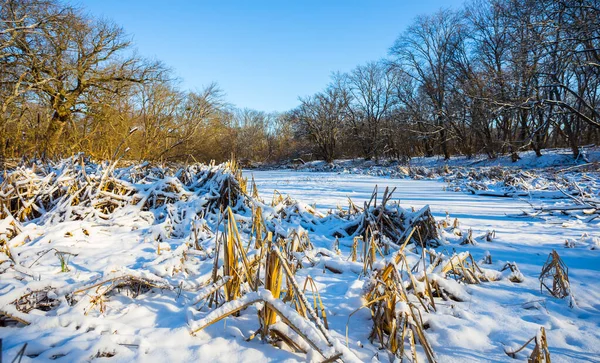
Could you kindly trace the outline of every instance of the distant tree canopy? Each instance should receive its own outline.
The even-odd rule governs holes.
[[[182,91],[166,65],[145,59],[136,53],[123,29],[109,21],[96,19],[57,0],[0,0],[0,159],[25,156],[58,157],[82,151],[100,159],[112,158],[120,145],[127,145],[127,158],[151,160],[224,160],[233,153],[243,159],[265,162],[275,162],[297,157],[323,159],[329,162],[338,157],[391,158],[441,155],[446,159],[458,154],[470,156],[483,152],[491,158],[508,153],[516,160],[520,151],[533,150],[539,155],[547,147],[567,147],[579,158],[582,145],[600,142],[600,1],[587,0],[471,0],[460,10],[441,10],[433,14],[419,16],[399,36],[389,51],[389,58],[360,65],[346,74],[334,73],[330,84],[314,95],[300,98],[298,107],[283,114],[273,114],[247,109],[239,110],[226,102],[223,91],[214,83],[198,91]]]
[[[343,107],[333,109],[322,116],[311,110],[321,94],[303,99],[294,113],[303,116],[296,125],[308,134],[319,157],[329,160],[334,156],[361,156],[366,158],[426,156],[441,155],[446,159],[457,154],[471,156],[480,152],[494,158],[501,153],[510,153],[516,161],[519,151],[533,150],[539,155],[547,147],[570,147],[574,157],[579,157],[582,145],[597,143],[600,139],[600,2],[591,0],[474,0],[458,11],[443,9],[433,14],[419,16],[397,39],[390,49],[388,59],[359,66],[347,74],[335,74],[327,90],[335,88],[339,94],[349,95]],[[325,139],[328,149],[323,151]]]
[[[214,83],[198,91],[180,91],[168,68],[159,62],[149,61],[137,55],[122,28],[110,22],[93,18],[78,9],[54,0],[0,0],[0,157],[39,156],[54,157],[82,151],[98,158],[111,158],[119,145],[126,141],[129,158],[149,159],[224,160],[233,152],[244,157],[263,161],[285,158],[289,150],[293,150],[293,142],[278,142],[291,137],[291,129],[279,125],[283,117],[250,110],[238,111],[225,102],[223,91]]]

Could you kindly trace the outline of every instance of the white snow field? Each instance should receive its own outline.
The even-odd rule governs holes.
[[[247,291],[237,300],[215,309],[206,303],[214,262],[216,235],[226,230],[216,214],[211,214],[207,206],[213,205],[225,172],[217,167],[190,167],[169,177],[161,169],[149,173],[145,167],[116,169],[115,183],[123,187],[105,191],[87,186],[106,183],[105,166],[89,166],[83,171],[68,163],[37,179],[40,184],[56,176],[66,184],[78,178],[88,182],[79,185],[79,197],[89,196],[92,205],[78,205],[68,195],[30,220],[18,221],[6,212],[0,222],[0,302],[2,358],[9,362],[22,351],[22,361],[135,361],[158,362],[190,361],[213,362],[285,362],[322,361],[326,358],[299,339],[295,342],[308,353],[294,352],[286,345],[274,346],[252,335],[260,328],[257,313],[268,302],[299,327],[303,334],[324,342],[312,322],[299,318],[290,304],[274,298],[268,290]],[[347,209],[349,197],[361,208],[377,184],[382,195],[385,187],[396,188],[391,198],[408,211],[428,205],[437,221],[448,220],[450,226],[458,217],[459,227],[440,229],[442,245],[433,251],[447,256],[468,251],[491,280],[469,285],[432,274],[458,300],[435,298],[436,309],[421,310],[424,332],[438,362],[496,362],[525,361],[534,348],[534,341],[512,358],[504,351],[515,351],[545,328],[548,346],[553,362],[600,362],[600,219],[584,220],[575,216],[521,214],[547,201],[528,198],[500,198],[445,190],[447,184],[441,181],[401,179],[348,174],[288,171],[244,171],[244,177],[254,178],[263,203],[263,215],[282,236],[307,221],[279,211],[310,211],[312,203],[324,215],[339,205]],[[301,288],[309,276],[314,280],[325,308],[331,345],[318,347],[327,353],[339,353],[342,361],[389,362],[397,359],[377,341],[368,340],[374,323],[363,297],[372,279],[361,272],[364,263],[350,262],[352,238],[341,236],[337,250],[334,237],[326,229],[341,223],[337,218],[327,216],[308,233],[315,250],[300,254],[301,266],[294,275]],[[556,250],[568,267],[571,295],[561,300],[540,289],[538,277],[551,250]],[[237,206],[236,214],[245,246],[250,229],[241,225],[253,219],[250,209]],[[263,301],[193,333],[225,310],[229,311],[251,301]],[[300,202],[287,207],[280,203],[270,207],[274,189]],[[92,208],[110,199],[116,208],[108,214]],[[507,262],[514,262],[523,276],[502,270]],[[471,228],[475,245],[460,245]],[[427,361],[423,348],[417,343],[418,361]],[[403,361],[411,361],[412,357],[407,343]],[[494,230],[496,236],[489,241],[481,237]],[[377,256],[376,268],[384,267],[384,258]],[[485,265],[482,260],[489,254],[493,263]],[[291,329],[280,322],[275,323],[283,331]],[[418,265],[418,254],[413,255],[410,262]],[[40,171],[24,169],[23,175]],[[572,248],[564,247],[568,239]]]
[[[568,220],[543,220],[519,216],[521,212],[531,210],[530,203],[541,204],[539,200],[523,198],[501,198],[446,191],[446,184],[440,181],[384,178],[363,175],[311,172],[277,171],[253,171],[253,175],[263,195],[270,195],[274,189],[307,203],[316,203],[316,207],[324,210],[347,204],[348,196],[357,204],[369,199],[376,184],[382,192],[386,186],[397,188],[393,195],[403,207],[412,206],[418,209],[428,204],[437,220],[444,219],[447,211],[452,219],[458,218],[463,231],[471,228],[476,237],[492,230],[497,233],[493,242],[480,242],[476,245],[464,246],[452,243],[442,248],[452,251],[469,251],[477,259],[482,259],[488,250],[492,256],[493,266],[499,269],[507,262],[516,262],[525,278],[524,283],[513,283],[506,279],[477,285],[468,285],[469,301],[447,304],[444,311],[429,317],[433,328],[426,330],[440,362],[489,361],[511,361],[504,353],[504,347],[512,347],[533,337],[541,326],[545,327],[553,362],[600,362],[600,250],[591,250],[585,246],[565,248],[565,239],[580,241],[600,239],[600,220],[590,223],[572,222]],[[547,291],[540,292],[539,274],[552,249],[556,249],[568,267],[572,291],[577,307],[569,308],[567,300],[552,298]],[[355,306],[347,306],[346,299],[353,296],[351,286],[360,285],[360,281],[348,282],[327,274],[316,278],[323,286],[324,304],[336,315],[346,316]],[[369,331],[369,313],[359,316],[354,315],[350,323],[350,337],[357,341],[366,342]],[[343,317],[339,325],[345,324]]]

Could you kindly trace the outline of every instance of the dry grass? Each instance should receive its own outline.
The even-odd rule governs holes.
[[[535,345],[528,359],[528,363],[551,363],[551,358],[547,342],[546,333],[544,327],[540,327],[540,332],[534,337],[529,340],[518,349],[513,351],[505,349],[505,353],[512,358],[517,358],[517,353],[523,350],[533,341],[535,341]]]
[[[409,294],[394,264],[388,264],[385,269],[380,271],[374,278],[375,282],[365,296],[365,306],[370,309],[373,322],[373,328],[370,335],[371,342],[376,340],[380,343],[382,348],[387,348],[398,357],[404,357],[407,345],[412,357],[412,361],[417,361],[416,341],[418,340],[424,351],[429,362],[435,362],[435,356],[424,332],[424,326],[421,314],[418,307],[409,299]]]
[[[568,268],[554,249],[549,255],[547,260],[543,267],[539,277],[540,283],[540,291],[542,291],[542,287],[545,287],[553,297],[563,298],[571,294],[568,273]]]
[[[437,230],[437,225],[429,209],[425,208],[418,212],[410,212],[402,210],[397,203],[391,203],[392,195],[395,189],[385,189],[380,201],[378,199],[378,189],[376,185],[369,201],[364,203],[364,207],[360,208],[350,200],[347,211],[340,212],[340,216],[344,217],[349,221],[343,231],[349,236],[362,236],[364,241],[368,241],[374,236],[379,247],[388,255],[391,245],[396,247],[404,241],[406,237],[415,227],[419,230],[419,234],[414,236],[412,242],[422,246],[435,247],[439,246],[439,236]]]
[[[477,264],[474,260],[471,254],[467,252],[462,252],[464,253],[454,255],[449,258],[444,259],[442,254],[435,255],[431,255],[431,264],[429,268],[430,271],[435,271],[439,266],[439,271],[445,276],[454,278],[455,280],[470,284],[478,284],[484,281],[490,281],[490,279]]]
[[[24,295],[19,298],[13,303],[18,311],[25,313],[29,313],[30,311],[35,309],[43,311],[49,311],[53,309],[59,305],[59,301],[55,298],[52,298],[48,296],[50,289],[45,289],[43,290],[30,292]]]
[[[221,235],[217,246],[221,253],[215,253],[212,280],[195,302],[194,306],[204,300],[209,300],[209,307],[213,305],[219,306],[214,312],[222,312],[192,330],[193,334],[229,316],[237,315],[248,306],[261,303],[258,315],[259,328],[250,338],[260,335],[263,340],[272,344],[285,343],[295,351],[306,352],[286,332],[277,326],[282,322],[302,338],[314,349],[318,351],[326,358],[335,358],[324,352],[323,346],[331,347],[333,341],[327,329],[327,319],[323,302],[314,281],[308,277],[302,290],[294,276],[299,264],[292,263],[295,253],[310,250],[313,246],[306,232],[293,232],[285,239],[274,240],[271,232],[266,232],[259,207],[254,209],[250,235],[255,237],[256,242],[253,247],[242,248],[241,236],[232,208],[225,210],[225,233]],[[288,310],[279,308],[271,301],[258,297],[245,301],[248,292],[268,293],[273,299],[290,305],[298,316],[290,316]],[[314,335],[307,336],[304,331],[293,323],[299,317],[310,323],[320,334],[322,342],[314,341]],[[312,305],[305,294],[307,289],[312,292]],[[248,258],[248,250],[253,250],[252,258]],[[240,299],[244,300],[243,305],[236,302]],[[222,265],[219,264],[222,255]]]
[[[222,285],[226,300],[219,308],[224,312],[191,331],[195,333],[229,316],[235,315],[250,305],[262,303],[263,307],[259,310],[258,319],[260,327],[250,338],[260,334],[262,339],[272,344],[283,342],[296,351],[303,351],[300,346],[284,332],[279,329],[271,329],[279,320],[299,335],[313,348],[319,352],[326,358],[331,358],[322,350],[323,344],[331,347],[333,340],[327,330],[325,308],[315,283],[310,279],[306,279],[303,290],[299,287],[292,268],[278,245],[268,237],[261,246],[260,259],[255,261],[263,261],[260,265],[265,270],[262,280],[260,274],[256,274],[257,279],[253,281],[250,275],[253,267],[244,262],[244,252],[240,250],[235,236],[237,229],[232,225],[236,223],[230,214],[228,233],[227,241],[224,247],[223,278],[219,284],[215,282],[195,304],[201,300],[215,294]],[[267,290],[273,299],[291,304],[297,315],[311,324],[321,335],[324,342],[314,342],[314,336],[307,336],[304,331],[293,323],[298,317],[291,317],[288,310],[283,310],[274,305],[272,301],[257,297],[250,300],[241,305],[234,302],[242,298],[242,283],[255,283],[253,290],[259,292]],[[312,291],[314,304],[310,304],[305,294],[307,287]],[[281,239],[279,244],[292,245],[295,238],[291,238],[287,243]],[[245,274],[245,279],[240,278]],[[284,280],[286,286],[284,290]]]
[[[102,314],[105,310],[105,305],[113,291],[123,292],[124,291],[130,296],[134,298],[154,288],[169,290],[173,290],[173,287],[164,283],[137,276],[130,275],[126,275],[105,279],[78,289],[66,297],[70,304],[74,304],[80,299],[80,295],[85,294],[89,296],[90,305],[85,310],[87,315],[93,308],[98,308]]]
[[[344,237],[352,243],[348,260],[362,263],[362,271],[355,272],[370,279],[364,295],[364,307],[370,310],[373,322],[370,338],[400,359],[417,360],[418,352],[423,352],[429,362],[435,362],[435,355],[426,335],[427,325],[421,314],[435,312],[438,299],[461,301],[461,297],[450,290],[444,280],[450,279],[467,284],[476,284],[491,280],[468,253],[446,256],[427,248],[439,246],[438,226],[428,209],[407,211],[391,200],[394,190],[387,189],[380,197],[376,186],[370,199],[361,207],[349,200],[348,208],[326,217],[314,208],[297,202],[275,191],[270,208],[260,200],[255,181],[251,181],[251,189],[234,160],[221,167],[202,168],[190,166],[176,170],[146,166],[132,167],[127,171],[116,173],[113,165],[91,167],[78,158],[60,165],[22,167],[11,171],[0,185],[0,210],[6,227],[0,235],[0,251],[11,257],[11,241],[21,231],[21,222],[38,218],[51,209],[69,205],[72,214],[60,216],[70,220],[85,219],[91,212],[106,218],[117,209],[127,205],[135,205],[144,211],[175,204],[201,192],[206,202],[192,221],[193,236],[190,243],[195,252],[203,251],[201,235],[211,235],[215,242],[212,275],[195,297],[193,307],[213,309],[199,325],[191,324],[195,333],[225,318],[238,315],[249,306],[256,305],[258,309],[256,336],[273,345],[284,343],[294,351],[306,353],[308,346],[317,351],[328,361],[342,359],[342,352],[333,350],[335,339],[330,335],[326,309],[315,280],[308,276],[300,286],[295,275],[305,262],[314,263],[314,257],[339,258],[323,249],[316,251],[309,235],[312,226],[318,227],[328,218],[334,218],[343,228],[333,234],[336,238],[335,253],[340,254],[339,243]],[[91,283],[66,296],[70,304],[77,303],[84,294],[90,298],[86,313],[94,309],[104,311],[113,291],[124,291],[135,297],[154,288],[174,290],[171,285],[130,275],[124,275]],[[33,309],[54,309],[56,302],[48,297],[48,291],[36,291],[20,297],[14,304],[23,316],[1,311],[7,321],[27,324],[26,315]],[[569,287],[566,268],[556,253],[542,273],[555,278],[554,288]],[[302,229],[282,232],[273,221],[274,217],[280,220],[302,221]],[[218,221],[214,232],[206,224],[196,225],[196,221],[205,217]],[[420,261],[411,267],[407,254],[420,250]],[[516,265],[507,265],[515,276],[521,275]],[[475,244],[470,229],[464,243]],[[347,272],[324,264],[325,268],[336,273]],[[455,219],[452,227],[459,232],[459,221]],[[64,259],[62,271],[68,271],[68,261]],[[449,219],[441,224],[444,229],[451,226]],[[308,325],[315,331],[309,334],[303,329]],[[307,343],[300,344],[298,337]]]

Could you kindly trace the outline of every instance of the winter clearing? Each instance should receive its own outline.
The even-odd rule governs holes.
[[[470,170],[459,167],[432,168],[411,167],[406,178],[380,177],[371,169],[324,172],[283,170],[241,170],[234,161],[222,165],[156,166],[146,163],[120,167],[107,163],[95,163],[79,156],[54,163],[27,162],[10,168],[1,182],[2,219],[0,223],[0,334],[5,359],[73,361],[101,360],[122,361],[344,361],[418,361],[441,362],[533,360],[559,362],[598,361],[600,334],[600,287],[597,282],[599,251],[598,176],[587,163],[562,170],[520,170],[496,167]],[[389,166],[383,169],[400,173],[403,167]]]
[[[598,251],[590,250],[588,243],[597,243],[600,233],[598,222],[584,223],[561,218],[546,220],[521,216],[522,212],[532,209],[530,203],[541,204],[541,200],[525,198],[501,198],[446,191],[447,183],[435,180],[394,179],[361,175],[283,171],[253,172],[260,189],[268,193],[274,190],[295,196],[301,200],[316,203],[316,207],[324,210],[347,204],[348,198],[360,203],[370,200],[373,186],[397,188],[393,196],[404,206],[411,206],[419,209],[428,205],[437,221],[450,217],[449,224],[458,217],[461,234],[472,230],[473,236],[484,236],[490,231],[496,232],[492,242],[485,242],[485,238],[475,238],[476,245],[460,245],[457,239],[438,249],[448,254],[470,252],[479,263],[488,253],[492,256],[492,264],[484,267],[500,270],[509,262],[516,263],[524,278],[523,283],[513,283],[504,275],[500,281],[465,286],[465,292],[470,296],[461,303],[437,303],[438,312],[426,318],[432,327],[427,333],[440,361],[508,361],[503,351],[533,337],[541,326],[545,327],[552,357],[556,361],[598,361],[599,342],[600,306],[597,302],[600,291],[596,278],[600,268]],[[548,255],[555,248],[569,269],[571,288],[577,307],[569,309],[567,301],[549,297],[547,291],[540,293],[539,275]],[[324,288],[321,293],[326,306],[340,307],[350,295],[348,286],[360,283],[355,280],[333,279],[326,272],[322,278]],[[361,325],[371,327],[369,311],[350,323],[350,331],[358,333]],[[369,328],[359,334],[349,335],[364,343],[368,338]],[[565,249],[565,240],[573,241],[577,248]],[[337,309],[345,315],[354,309]],[[324,240],[323,248],[332,241]],[[323,291],[331,291],[332,298]],[[369,355],[360,357],[366,361]]]
[[[0,0],[0,362],[340,362],[600,362],[600,0],[257,1],[49,0]]]

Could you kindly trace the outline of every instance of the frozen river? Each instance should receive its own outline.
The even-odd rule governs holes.
[[[243,174],[249,177],[254,176],[261,197],[269,202],[272,197],[274,190],[300,201],[310,204],[315,203],[318,209],[326,211],[339,205],[346,209],[349,197],[359,206],[371,197],[374,187],[378,186],[381,196],[386,186],[391,188],[396,187],[393,197],[394,201],[400,200],[401,206],[419,208],[428,204],[434,216],[439,219],[445,217],[447,211],[452,219],[458,218],[462,225],[483,233],[488,230],[495,230],[503,235],[503,240],[520,244],[545,245],[562,245],[566,237],[579,238],[590,226],[575,224],[566,228],[548,228],[551,223],[517,216],[523,211],[531,211],[530,203],[539,204],[538,200],[481,196],[445,190],[447,183],[433,180],[394,179],[383,177],[337,173],[307,172],[297,172],[292,170],[272,171],[247,171]]]
[[[399,200],[402,206],[419,208],[428,204],[437,220],[444,219],[448,211],[451,219],[458,218],[463,233],[472,228],[474,236],[481,236],[488,231],[495,230],[497,238],[491,243],[482,241],[473,246],[460,246],[457,242],[447,246],[442,250],[469,250],[478,260],[488,250],[499,268],[507,261],[515,261],[527,280],[522,285],[509,282],[489,284],[474,295],[473,300],[482,304],[480,308],[471,305],[466,309],[483,317],[493,316],[487,323],[476,324],[470,328],[452,328],[453,334],[461,334],[461,344],[465,350],[463,355],[460,350],[442,351],[450,338],[439,337],[438,352],[442,349],[440,361],[500,361],[511,360],[502,353],[501,347],[511,334],[533,335],[540,325],[547,327],[553,361],[596,361],[587,352],[597,351],[597,328],[600,324],[599,311],[600,288],[596,281],[600,268],[597,251],[576,248],[570,249],[564,248],[565,238],[579,240],[583,233],[587,236],[598,236],[598,225],[593,223],[580,223],[571,219],[554,217],[544,219],[519,216],[522,211],[531,210],[531,204],[541,204],[540,200],[480,196],[446,190],[446,182],[430,180],[392,179],[383,177],[334,173],[284,171],[246,171],[245,176],[253,175],[262,198],[269,203],[275,190],[325,211],[338,206],[347,207],[349,197],[360,206],[371,197],[373,189],[378,186],[381,195],[386,186],[397,188],[393,195],[393,200]],[[538,278],[542,266],[553,249],[557,250],[569,268],[572,289],[579,304],[579,310],[570,311],[565,301],[558,301],[540,293]],[[532,314],[519,306],[526,301],[543,301],[548,309],[546,313]],[[561,322],[560,330],[551,321],[566,321],[573,320],[578,322],[573,326]],[[479,355],[471,353],[475,346],[491,355]],[[482,341],[477,340],[483,335],[474,332],[488,331]]]
[[[560,248],[566,261],[578,259],[577,263],[582,267],[598,270],[600,267],[594,254],[582,257],[574,250],[565,250],[563,246],[566,238],[578,239],[585,233],[593,233],[591,224],[570,223],[568,227],[563,226],[561,221],[544,221],[537,219],[519,217],[522,211],[531,211],[530,203],[537,204],[541,201],[509,198],[482,196],[445,190],[446,183],[434,180],[393,179],[384,177],[338,173],[312,172],[299,172],[291,170],[271,171],[247,171],[243,174],[248,177],[254,176],[261,197],[267,201],[271,200],[274,189],[295,199],[310,204],[315,203],[318,209],[326,211],[339,205],[346,209],[349,196],[359,207],[371,197],[374,187],[378,186],[381,196],[386,186],[397,188],[393,195],[393,201],[400,200],[401,206],[419,208],[425,205],[429,205],[433,214],[438,220],[445,217],[447,211],[452,219],[458,218],[463,229],[472,228],[475,235],[480,235],[489,230],[496,231],[501,243],[485,247],[510,260],[519,260],[526,247],[530,247],[536,251],[536,262],[542,264],[550,251],[554,248]],[[519,255],[514,254],[518,249]],[[532,261],[528,259],[524,263]]]
[[[397,188],[393,195],[393,200],[399,200],[402,206],[419,208],[428,204],[437,220],[444,219],[448,211],[451,219],[458,218],[462,232],[472,228],[474,236],[481,236],[488,231],[495,230],[497,238],[491,243],[481,241],[476,246],[463,246],[453,244],[444,248],[460,251],[468,250],[478,259],[488,250],[500,266],[506,261],[515,261],[527,279],[525,283],[516,285],[509,282],[490,284],[473,301],[481,300],[481,309],[476,309],[472,304],[468,309],[484,316],[494,316],[489,322],[478,325],[472,333],[472,340],[466,339],[471,333],[452,331],[462,336],[460,344],[465,348],[464,355],[458,350],[443,352],[441,361],[504,361],[510,359],[502,353],[502,345],[509,334],[535,334],[538,325],[547,326],[553,361],[596,361],[588,352],[597,351],[597,328],[600,324],[599,309],[600,289],[596,279],[600,268],[597,251],[563,248],[566,237],[578,240],[583,236],[598,236],[598,225],[593,223],[586,224],[564,218],[552,218],[547,220],[518,216],[522,211],[531,210],[531,204],[541,204],[540,200],[480,196],[446,190],[446,182],[430,180],[392,179],[383,177],[334,173],[284,171],[245,171],[246,176],[254,175],[261,197],[266,201],[270,201],[274,190],[308,204],[314,204],[323,211],[340,206],[347,208],[349,197],[360,206],[371,197],[372,192],[377,184],[382,196],[385,186]],[[565,301],[558,301],[540,293],[538,278],[542,266],[553,249],[557,250],[569,268],[572,288],[580,308],[571,312]],[[525,301],[543,301],[548,309],[546,313],[534,315],[518,306]],[[474,355],[471,349],[478,345],[492,355]],[[561,322],[560,330],[550,321],[573,320],[578,322],[573,326]],[[475,338],[482,336],[478,332],[487,331],[484,344]],[[440,339],[437,349],[447,344],[447,338]],[[493,308],[489,308],[489,303],[498,304]],[[491,349],[488,345],[498,345]]]
[[[287,170],[281,171],[244,171],[246,176],[254,175],[261,197],[268,201],[276,190],[283,194],[288,194],[293,198],[309,204],[316,203],[317,208],[324,211],[339,206],[348,207],[348,196],[358,205],[369,199],[376,185],[380,191],[379,198],[383,193],[386,187],[397,188],[393,195],[393,200],[400,200],[402,207],[413,206],[417,209],[428,204],[436,217],[444,217],[447,210],[452,217],[487,220],[500,218],[505,219],[508,214],[518,213],[523,209],[529,208],[529,204],[524,201],[510,198],[503,198],[478,196],[457,192],[445,191],[446,183],[432,180],[392,179],[384,177],[335,173],[300,172]]]

